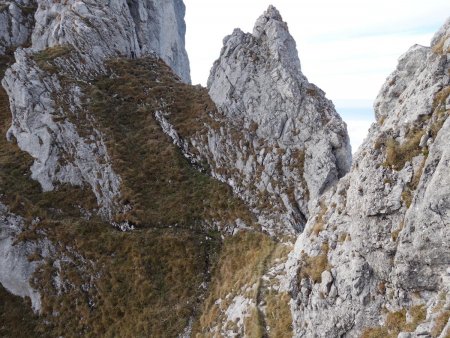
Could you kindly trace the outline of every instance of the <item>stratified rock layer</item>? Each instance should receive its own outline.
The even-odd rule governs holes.
[[[292,306],[296,337],[360,337],[391,336],[414,337],[418,336],[447,337],[450,332],[448,321],[450,304],[450,199],[449,162],[450,124],[447,118],[450,111],[449,55],[450,34],[448,21],[433,39],[431,47],[414,46],[400,58],[397,68],[388,78],[375,103],[376,122],[371,128],[368,136],[356,155],[350,173],[320,199],[303,233],[298,239],[290,260],[293,299]]]

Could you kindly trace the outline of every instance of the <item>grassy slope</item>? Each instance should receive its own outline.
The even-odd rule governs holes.
[[[195,127],[202,124],[208,109],[212,109],[213,105],[205,89],[184,84],[178,81],[169,68],[160,61],[148,58],[136,60],[116,60],[109,64],[115,75],[99,78],[89,89],[91,101],[90,110],[96,118],[101,129],[107,136],[107,145],[113,160],[113,166],[122,178],[123,202],[134,207],[125,218],[143,226],[154,226],[172,224],[191,227],[199,221],[233,221],[237,218],[245,219],[251,225],[252,219],[246,208],[240,200],[232,197],[231,188],[194,169],[182,155],[179,150],[163,132],[154,117],[154,112],[164,107],[174,115],[180,128]]]
[[[178,114],[187,113],[177,121],[186,126],[197,124],[200,110],[210,109],[206,91],[176,82],[166,65],[148,59],[135,61],[118,60],[110,64],[117,78],[102,77],[84,90],[92,98],[89,107],[106,137],[114,168],[123,180],[123,202],[134,207],[128,214],[118,216],[138,224],[138,230],[128,233],[119,232],[96,217],[84,219],[79,207],[93,211],[98,207],[91,191],[63,185],[56,191],[43,193],[37,183],[29,178],[32,158],[13,144],[7,143],[4,136],[0,137],[0,198],[14,212],[26,218],[27,225],[19,240],[30,241],[46,237],[55,245],[56,255],[50,259],[46,259],[31,283],[43,293],[43,315],[37,323],[30,321],[30,328],[21,326],[15,318],[2,323],[4,332],[19,332],[30,337],[44,330],[51,336],[176,337],[196,312],[203,292],[198,286],[209,277],[209,270],[221,246],[218,234],[203,227],[204,221],[231,221],[238,217],[251,224],[252,217],[240,201],[233,197],[228,187],[193,169],[159,127],[153,117],[153,110],[162,96]],[[0,90],[0,104],[1,134],[5,135],[11,120],[6,94]],[[16,310],[19,305],[6,302],[7,293],[1,293],[1,301]],[[30,221],[38,216],[41,223],[32,226]],[[60,290],[56,289],[55,281],[57,277],[62,281]],[[83,129],[83,119],[79,119],[79,129]],[[9,315],[3,307],[0,316]],[[38,251],[32,259],[41,258]]]

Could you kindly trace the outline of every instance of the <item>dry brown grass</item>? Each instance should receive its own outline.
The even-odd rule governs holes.
[[[279,338],[286,337],[292,337],[293,333],[292,321],[292,317],[289,304],[290,298],[289,294],[285,293],[280,294],[278,293],[270,293],[266,298],[267,305],[266,310],[266,323],[270,328],[269,337]]]
[[[154,63],[151,69],[149,60],[142,60],[135,65],[131,61],[117,71],[119,78],[113,79],[106,77],[95,81],[91,88],[85,88],[86,92],[92,94],[91,108],[106,136],[114,167],[123,179],[124,201],[135,207],[130,215],[123,215],[143,227],[135,231],[123,234],[96,217],[97,202],[91,190],[62,185],[55,191],[43,193],[38,183],[30,179],[30,169],[33,159],[14,144],[7,143],[4,137],[0,137],[0,197],[14,212],[26,218],[26,228],[18,240],[33,241],[46,236],[55,246],[55,256],[47,261],[36,271],[32,283],[44,295],[42,299],[43,311],[36,330],[43,330],[51,336],[131,337],[144,336],[160,337],[177,336],[187,324],[190,317],[195,316],[203,290],[198,286],[207,279],[220,245],[218,234],[204,228],[203,221],[218,219],[225,222],[239,217],[251,223],[252,217],[240,201],[235,199],[227,186],[192,168],[155,122],[152,110],[142,108],[149,94],[146,80],[151,72],[157,72],[159,65]],[[8,98],[0,88],[0,131],[4,136],[11,120]],[[60,277],[63,285],[62,292],[55,287],[54,279],[58,272],[53,262],[62,257]],[[95,215],[89,220],[85,220],[80,207]],[[251,243],[252,250],[265,242],[259,239]],[[160,86],[152,94],[165,95],[164,87]],[[42,221],[32,226],[30,220],[38,216]],[[189,91],[186,84],[184,99],[189,99]],[[76,120],[80,129],[84,129],[83,120]],[[236,249],[236,258],[241,253]],[[97,90],[94,95],[89,89]]]
[[[387,329],[386,328],[378,327],[376,328],[369,328],[363,331],[363,332],[360,337],[361,338],[397,338],[390,335],[389,334]]]
[[[217,264],[213,269],[211,285],[209,293],[202,307],[201,315],[194,329],[198,337],[202,337],[205,334],[222,319],[219,315],[220,311],[220,306],[214,303],[219,299],[222,299],[223,305],[221,306],[226,306],[226,296],[231,294],[230,301],[235,294],[242,294],[242,287],[257,285],[264,271],[267,259],[274,249],[276,244],[271,238],[266,235],[260,233],[244,231],[239,233],[235,236],[225,239]],[[251,323],[247,320],[247,325],[253,327],[252,331],[256,330],[261,324],[259,315],[254,314],[250,318],[258,322]],[[257,289],[252,289],[246,296],[250,298],[256,299],[257,293]]]
[[[444,105],[447,98],[449,97],[450,93],[450,86],[447,86],[443,88],[435,95],[433,102],[433,109],[440,108],[438,107]]]
[[[368,328],[362,333],[361,338],[396,338],[400,332],[413,332],[417,327],[421,323],[426,319],[426,307],[423,305],[417,305],[412,307],[408,311],[404,309],[394,312],[388,312],[385,320],[385,324],[381,327]],[[410,317],[410,321],[407,321],[407,312],[409,312]]]
[[[161,108],[161,100],[167,103],[164,109],[171,112],[170,118],[181,135],[188,135],[195,132],[194,126],[202,127],[208,111],[214,108],[205,89],[190,86],[177,81],[170,69],[160,61],[155,59],[125,60],[119,59],[108,64],[115,72],[115,77],[104,76],[98,79],[89,90],[92,98],[89,109],[97,119],[102,131],[107,135],[107,145],[113,160],[113,167],[123,180],[122,190],[124,191],[123,202],[132,206],[130,212],[121,216],[121,221],[127,220],[142,226],[155,226],[174,224],[178,226],[191,226],[201,220],[219,220],[231,222],[240,217],[250,226],[253,222],[253,217],[240,199],[234,197],[230,187],[194,169],[182,155],[180,151],[162,131],[154,116],[154,112]]]
[[[391,233],[391,237],[394,242],[397,241],[398,238],[400,233],[404,227],[404,221],[400,221],[402,222],[399,224],[398,228],[392,231]]]
[[[254,338],[264,337],[265,332],[265,328],[263,326],[263,322],[261,317],[262,315],[256,306],[252,306],[250,312],[250,316],[245,319],[244,323],[245,333],[245,337]]]
[[[396,170],[400,170],[404,167],[405,163],[409,161],[414,157],[421,153],[421,149],[419,146],[420,140],[424,133],[424,130],[411,130],[407,135],[404,143],[400,144],[392,138],[386,141],[386,159],[384,165],[388,167]]]
[[[323,218],[326,213],[328,209],[325,203],[321,202],[320,205],[320,209],[318,215],[316,216],[316,220],[311,231],[311,234],[317,237],[319,233],[325,229],[325,222]]]
[[[24,299],[20,297],[12,295],[4,289],[0,283],[0,337],[7,337],[26,338],[35,337],[48,337],[47,332],[38,329],[39,318],[33,312],[31,308],[31,303],[29,299]]]
[[[57,272],[54,267],[53,261],[49,261],[37,271],[35,287],[44,294],[42,305],[45,319],[50,322],[52,335],[58,336],[79,333],[86,337],[111,336],[129,337],[134,336],[177,336],[187,324],[189,317],[193,315],[201,290],[199,286],[206,277],[210,256],[216,249],[215,239],[205,240],[205,235],[200,233],[196,234],[185,230],[149,229],[125,233],[112,229],[104,224],[88,224],[57,224],[54,229],[47,229],[49,238],[81,254],[83,259],[67,250],[60,254],[71,259],[60,262],[62,269],[60,275],[66,289],[63,294],[59,294],[53,283],[53,279]]]
[[[433,327],[431,332],[431,336],[434,338],[438,337],[442,332],[450,318],[450,312],[449,310],[445,310],[447,311],[444,311],[436,318],[435,323]]]
[[[413,196],[411,192],[407,187],[406,190],[403,191],[401,195],[402,200],[405,204],[406,208],[408,208],[410,207],[412,202]]]
[[[58,71],[58,67],[54,64],[55,59],[65,57],[69,55],[73,51],[73,47],[66,45],[60,45],[56,46],[50,47],[38,52],[33,55],[33,59],[38,65],[41,69],[46,71],[50,73],[55,73]]]
[[[435,46],[432,47],[433,52],[439,54],[444,55],[444,50],[443,50],[445,42],[448,37],[448,35],[444,35]]]
[[[299,281],[304,278],[310,278],[313,283],[321,283],[321,274],[326,270],[331,270],[332,266],[328,261],[328,252],[329,248],[327,243],[322,245],[322,251],[319,255],[315,256],[309,256],[303,252],[302,256],[302,260],[299,269],[297,273],[298,278],[296,279]]]

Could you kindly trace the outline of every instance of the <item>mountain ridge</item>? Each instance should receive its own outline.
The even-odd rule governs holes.
[[[11,312],[0,306],[0,317],[13,319],[0,325],[0,332],[17,332],[17,312],[32,306],[36,314],[22,311],[29,322],[23,336],[103,336],[238,337],[433,337],[446,338],[450,333],[450,233],[447,221],[450,211],[448,183],[450,128],[448,117],[450,106],[450,18],[435,35],[430,47],[414,46],[399,59],[397,69],[389,76],[374,104],[376,120],[352,161],[346,126],[320,88],[310,83],[302,73],[296,45],[278,10],[271,5],[256,21],[252,34],[237,29],[225,39],[221,53],[211,71],[207,89],[189,85],[189,67],[184,45],[184,6],[181,0],[154,1],[80,1],[21,0],[5,2],[0,11],[0,72],[5,90],[0,89],[0,116],[12,126],[1,125],[4,136],[0,141],[0,283],[12,294],[31,299],[27,302],[0,291]]]

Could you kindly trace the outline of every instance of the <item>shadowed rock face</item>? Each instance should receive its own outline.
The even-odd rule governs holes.
[[[17,1],[4,1],[0,6],[0,56],[12,52],[16,47],[31,43],[30,39],[34,23],[34,18],[33,16],[37,6],[35,0],[21,0]]]
[[[344,335],[350,337],[396,336],[403,331],[403,337],[411,337],[405,332],[412,332],[411,338],[419,334],[446,337],[450,331],[448,324],[450,265],[450,219],[449,160],[450,126],[448,117],[450,110],[449,54],[450,34],[448,21],[433,38],[431,47],[415,46],[400,58],[397,68],[388,78],[375,102],[376,123],[371,127],[367,138],[356,155],[350,173],[320,198],[304,232],[298,239],[290,260],[291,289],[294,295],[293,310],[296,336],[338,337]]]
[[[349,170],[351,162],[351,149],[345,124],[336,112],[332,103],[325,98],[325,93],[307,80],[301,71],[296,44],[277,10],[272,6],[257,20],[252,34],[236,29],[233,34],[225,38],[220,57],[214,64],[208,82],[209,93],[223,117],[224,127],[220,134],[210,135],[205,152],[209,152],[214,173],[223,180],[231,182],[237,192],[254,207],[261,216],[260,220],[268,231],[301,231],[309,215],[309,202],[315,199]],[[232,129],[240,131],[238,139],[226,131]]]

